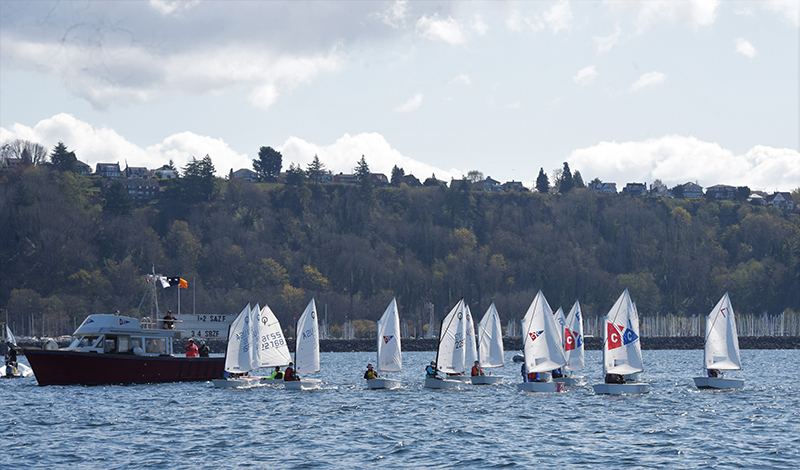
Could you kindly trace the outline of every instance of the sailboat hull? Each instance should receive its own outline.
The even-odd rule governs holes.
[[[582,376],[573,376],[569,377],[554,378],[554,382],[563,382],[565,386],[574,387],[582,385],[585,382],[583,381],[584,377]]]
[[[561,392],[565,391],[565,387],[563,382],[525,382],[519,383],[517,385],[518,390],[526,392],[553,393]]]
[[[214,388],[227,389],[234,388],[238,389],[249,388],[259,385],[261,381],[260,381],[258,377],[242,377],[233,379],[232,378],[224,379],[215,379],[211,380]]]
[[[619,395],[628,394],[643,394],[649,392],[649,385],[645,383],[607,384],[603,383],[593,385],[594,393],[597,394]]]
[[[381,377],[373,379],[367,381],[367,385],[368,389],[395,389],[400,387],[401,385],[399,380]]]
[[[321,386],[321,380],[317,379],[304,379],[297,381],[288,381],[284,382],[284,388],[287,390],[308,390],[319,389]]]
[[[503,382],[503,376],[484,375],[482,376],[475,376],[471,377],[471,383],[474,385],[490,385],[499,384]]]
[[[445,379],[436,379],[426,378],[424,387],[434,389],[456,389],[460,387],[463,382],[457,380]]]
[[[725,378],[719,377],[694,377],[693,379],[697,388],[702,389],[742,389],[745,381],[744,379]]]

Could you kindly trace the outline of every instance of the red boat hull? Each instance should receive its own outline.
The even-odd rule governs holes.
[[[143,356],[112,354],[101,354],[58,350],[26,349],[25,353],[39,385],[66,385],[127,384],[188,381],[206,381],[222,377],[224,365],[224,357],[202,358],[193,358],[166,356]]]

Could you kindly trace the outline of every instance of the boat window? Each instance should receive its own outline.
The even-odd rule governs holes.
[[[154,338],[152,339],[146,339],[146,345],[145,352],[155,354],[167,354],[166,339],[162,338]]]
[[[130,350],[132,351],[137,347],[143,350],[142,343],[142,338],[130,338]]]
[[[79,347],[86,348],[93,347],[97,341],[98,340],[98,336],[85,336],[81,337],[79,342],[77,346]]]
[[[119,336],[118,339],[118,347],[117,352],[120,353],[125,353],[130,352],[131,349],[130,344],[130,338],[126,336]]]
[[[115,339],[111,338],[106,338],[104,344],[104,352],[107,353],[114,352],[116,343]]]

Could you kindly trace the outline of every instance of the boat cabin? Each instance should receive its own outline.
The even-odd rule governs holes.
[[[176,336],[176,331],[143,329],[137,319],[113,315],[99,314],[88,316],[73,335],[75,339],[65,350],[103,354],[130,354],[138,356],[160,356],[173,354],[172,339]]]

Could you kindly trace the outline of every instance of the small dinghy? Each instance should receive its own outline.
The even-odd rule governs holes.
[[[296,340],[295,357],[295,373],[313,373],[321,371],[320,370],[319,335],[315,302],[312,298],[297,323],[295,331]],[[288,390],[308,390],[319,389],[322,382],[318,379],[305,379],[284,382],[284,388]]]
[[[643,371],[643,365],[639,332],[638,317],[627,287],[609,312],[605,319],[604,339],[603,348],[605,382],[593,385],[594,393],[599,394],[638,394],[647,393],[649,389],[648,384],[639,382],[637,375]],[[631,382],[625,379],[626,375],[637,378],[637,381]]]
[[[706,336],[704,348],[704,362],[707,377],[693,377],[696,386],[701,389],[741,389],[744,385],[745,379],[727,378],[722,376],[724,370],[741,370],[741,361],[734,313],[727,291],[708,316],[706,320]]]
[[[400,372],[402,369],[402,360],[400,331],[399,312],[394,297],[377,324],[377,372]],[[400,380],[380,376],[366,381],[369,389],[394,389],[400,387]]]
[[[504,350],[501,324],[497,310],[494,303],[492,303],[478,325],[478,354],[480,367],[488,369],[500,367],[504,366]],[[489,385],[498,384],[503,382],[503,377],[498,375],[480,375],[471,377],[472,385]]]
[[[564,391],[564,383],[552,381],[551,371],[564,366],[566,361],[559,333],[560,329],[557,325],[552,311],[540,289],[522,320],[523,344],[523,351],[525,359],[525,369],[524,382],[516,384],[519,391],[552,393]],[[538,374],[539,380],[528,380],[529,374]]]
[[[564,383],[564,385],[572,387],[582,385],[584,377],[577,375],[573,375],[573,371],[579,370],[584,367],[584,348],[583,325],[583,316],[581,313],[579,301],[576,301],[566,318],[564,330],[564,347],[566,360],[567,362],[564,368],[568,375],[558,378],[554,378],[554,381]]]
[[[450,374],[446,379],[426,377],[424,385],[426,388],[441,389],[450,389],[457,388],[463,383],[471,383],[470,377],[463,375],[469,364],[467,345],[468,334],[469,312],[462,297],[442,320],[435,364],[435,371]],[[470,382],[463,382],[455,377],[465,377]]]
[[[33,370],[27,365],[19,363],[17,359],[17,346],[16,339],[7,324],[5,327],[5,340],[8,350],[5,363],[0,369],[0,378],[23,378],[33,376]]]

